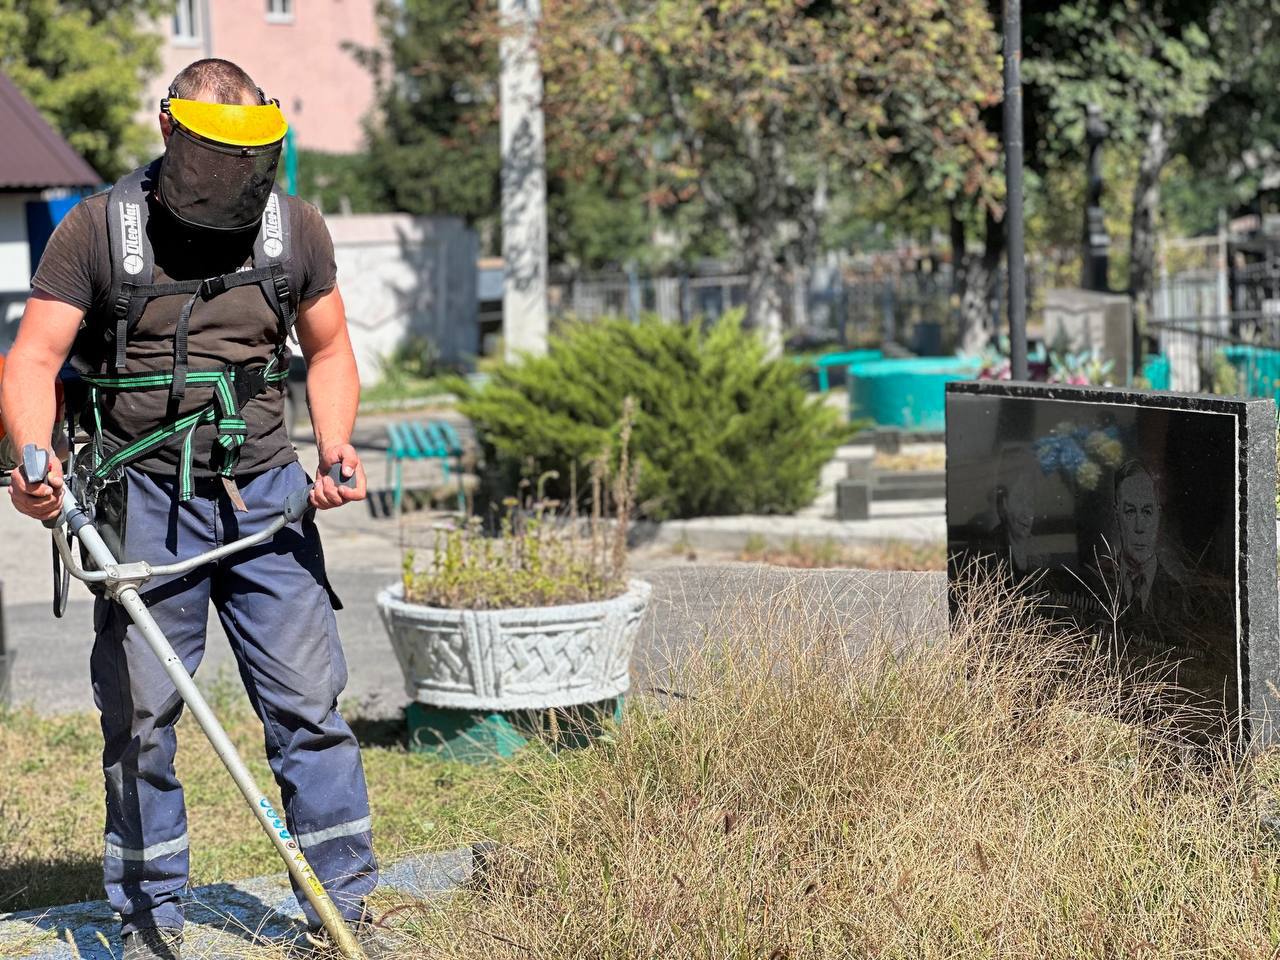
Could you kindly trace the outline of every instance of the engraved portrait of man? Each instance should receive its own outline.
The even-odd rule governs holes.
[[[1152,595],[1159,570],[1157,547],[1160,534],[1162,509],[1154,477],[1140,461],[1131,460],[1119,467],[1114,480],[1114,508],[1119,537],[1118,574],[1122,600],[1126,607],[1145,613],[1150,612]]]

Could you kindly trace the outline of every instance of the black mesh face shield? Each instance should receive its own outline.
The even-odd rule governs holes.
[[[268,101],[259,88],[257,105],[216,103],[175,97],[171,88],[170,96],[161,101],[161,109],[170,121],[170,131],[157,185],[157,197],[179,222],[191,227],[217,231],[242,231],[254,228],[260,221],[271,191],[288,126],[276,100]]]
[[[284,141],[258,146],[238,146],[213,142],[197,135],[175,122],[160,169],[157,193],[160,200],[173,216],[188,226],[215,231],[240,231],[256,227],[261,219],[274,183]]]

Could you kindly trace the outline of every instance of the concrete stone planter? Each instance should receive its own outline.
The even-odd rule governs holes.
[[[617,698],[628,690],[632,650],[651,592],[650,584],[633,579],[626,594],[604,601],[560,606],[479,611],[447,609],[404,602],[400,583],[381,590],[376,601],[406,680],[406,691],[413,700],[437,707],[475,711],[505,711],[567,707]]]

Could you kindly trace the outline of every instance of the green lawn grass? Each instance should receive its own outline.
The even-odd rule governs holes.
[[[103,842],[103,785],[100,763],[101,738],[96,713],[43,717],[26,708],[0,711],[0,913],[102,897],[100,856]],[[362,743],[379,858],[388,863],[411,851],[452,848],[484,833],[496,808],[488,800],[510,768],[467,766],[409,752],[402,743],[402,724],[392,721],[367,722],[350,718]],[[196,724],[186,715],[179,723],[178,771],[186,791],[192,851],[192,883],[198,885],[284,871],[281,862]],[[275,799],[279,797],[265,760],[261,728],[234,681],[214,682],[209,698],[260,785]]]
[[[449,392],[438,378],[426,378],[403,374],[390,377],[385,377],[361,390],[360,403],[364,406],[383,406],[420,401],[424,403],[443,397]]]

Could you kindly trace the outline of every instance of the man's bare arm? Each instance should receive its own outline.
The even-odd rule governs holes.
[[[0,384],[0,407],[7,431],[18,450],[29,443],[44,449],[50,448],[56,410],[55,385],[57,376],[71,349],[84,316],[84,310],[36,290],[27,302],[16,340],[5,361],[3,380]],[[20,471],[13,471],[11,493],[14,505],[22,513],[43,520],[56,517],[61,503],[62,473],[57,458],[51,456],[49,482],[41,484],[27,484]]]
[[[300,305],[297,327],[299,342],[307,362],[308,403],[319,454],[318,472],[311,498],[312,505],[322,509],[339,506],[344,502],[364,499],[366,488],[365,472],[350,440],[358,407],[360,386],[357,368],[346,322],[344,305],[337,287]],[[357,476],[356,488],[339,487],[327,476],[329,469],[339,461],[343,464],[343,477]]]

